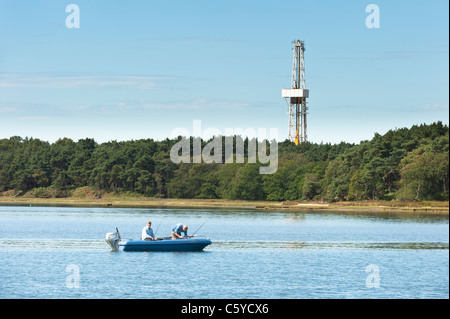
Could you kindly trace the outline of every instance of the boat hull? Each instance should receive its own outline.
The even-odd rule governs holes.
[[[188,238],[190,239],[162,240],[153,241],[139,240],[133,240],[121,241],[118,247],[124,251],[201,251],[207,246],[211,244],[211,242],[209,239],[201,238]]]

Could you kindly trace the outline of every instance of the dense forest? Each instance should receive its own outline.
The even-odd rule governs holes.
[[[99,144],[89,138],[76,141],[64,137],[53,143],[31,138],[12,137],[8,139],[0,139],[0,196],[50,197],[87,196],[100,197],[106,193],[112,193],[151,197],[262,200],[276,201],[299,200],[338,201],[345,200],[449,200],[449,127],[438,122],[428,125],[424,124],[406,128],[392,130],[383,135],[377,134],[369,141],[363,141],[359,144],[325,144],[305,143],[297,146],[288,141],[278,143],[278,169],[275,174],[265,175],[259,174],[260,163],[225,164],[187,163],[174,164],[170,158],[170,151],[179,139],[158,141],[150,139],[119,142],[115,141]],[[210,141],[202,141],[205,146]]]

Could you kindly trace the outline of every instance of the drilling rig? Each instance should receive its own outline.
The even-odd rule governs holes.
[[[286,99],[288,106],[289,121],[288,126],[288,138],[297,145],[307,141],[307,113],[308,109],[306,99],[309,98],[309,91],[306,87],[305,74],[305,63],[304,56],[305,48],[304,41],[298,40],[292,41],[293,47],[293,63],[292,72],[291,89],[282,89],[282,97]]]

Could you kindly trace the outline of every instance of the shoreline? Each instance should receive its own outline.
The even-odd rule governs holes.
[[[299,202],[295,201],[285,202],[253,201],[212,199],[187,199],[147,198],[111,197],[98,199],[90,198],[50,198],[46,199],[38,198],[8,197],[0,197],[0,206],[26,206],[30,205],[43,206],[95,207],[117,207],[150,208],[232,208],[263,210],[306,211],[365,212],[375,213],[382,212],[424,213],[435,215],[449,215],[449,202],[440,202],[436,201],[422,202],[405,202],[371,201],[343,202],[328,203],[308,202]]]

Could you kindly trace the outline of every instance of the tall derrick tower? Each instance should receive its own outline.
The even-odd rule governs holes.
[[[307,109],[308,111],[306,100],[309,96],[309,91],[306,87],[305,76],[305,67],[304,56],[305,48],[304,41],[298,40],[293,42],[293,62],[291,88],[289,89],[282,89],[282,97],[285,98],[288,105],[289,120],[288,129],[288,138],[297,145],[307,141]]]

